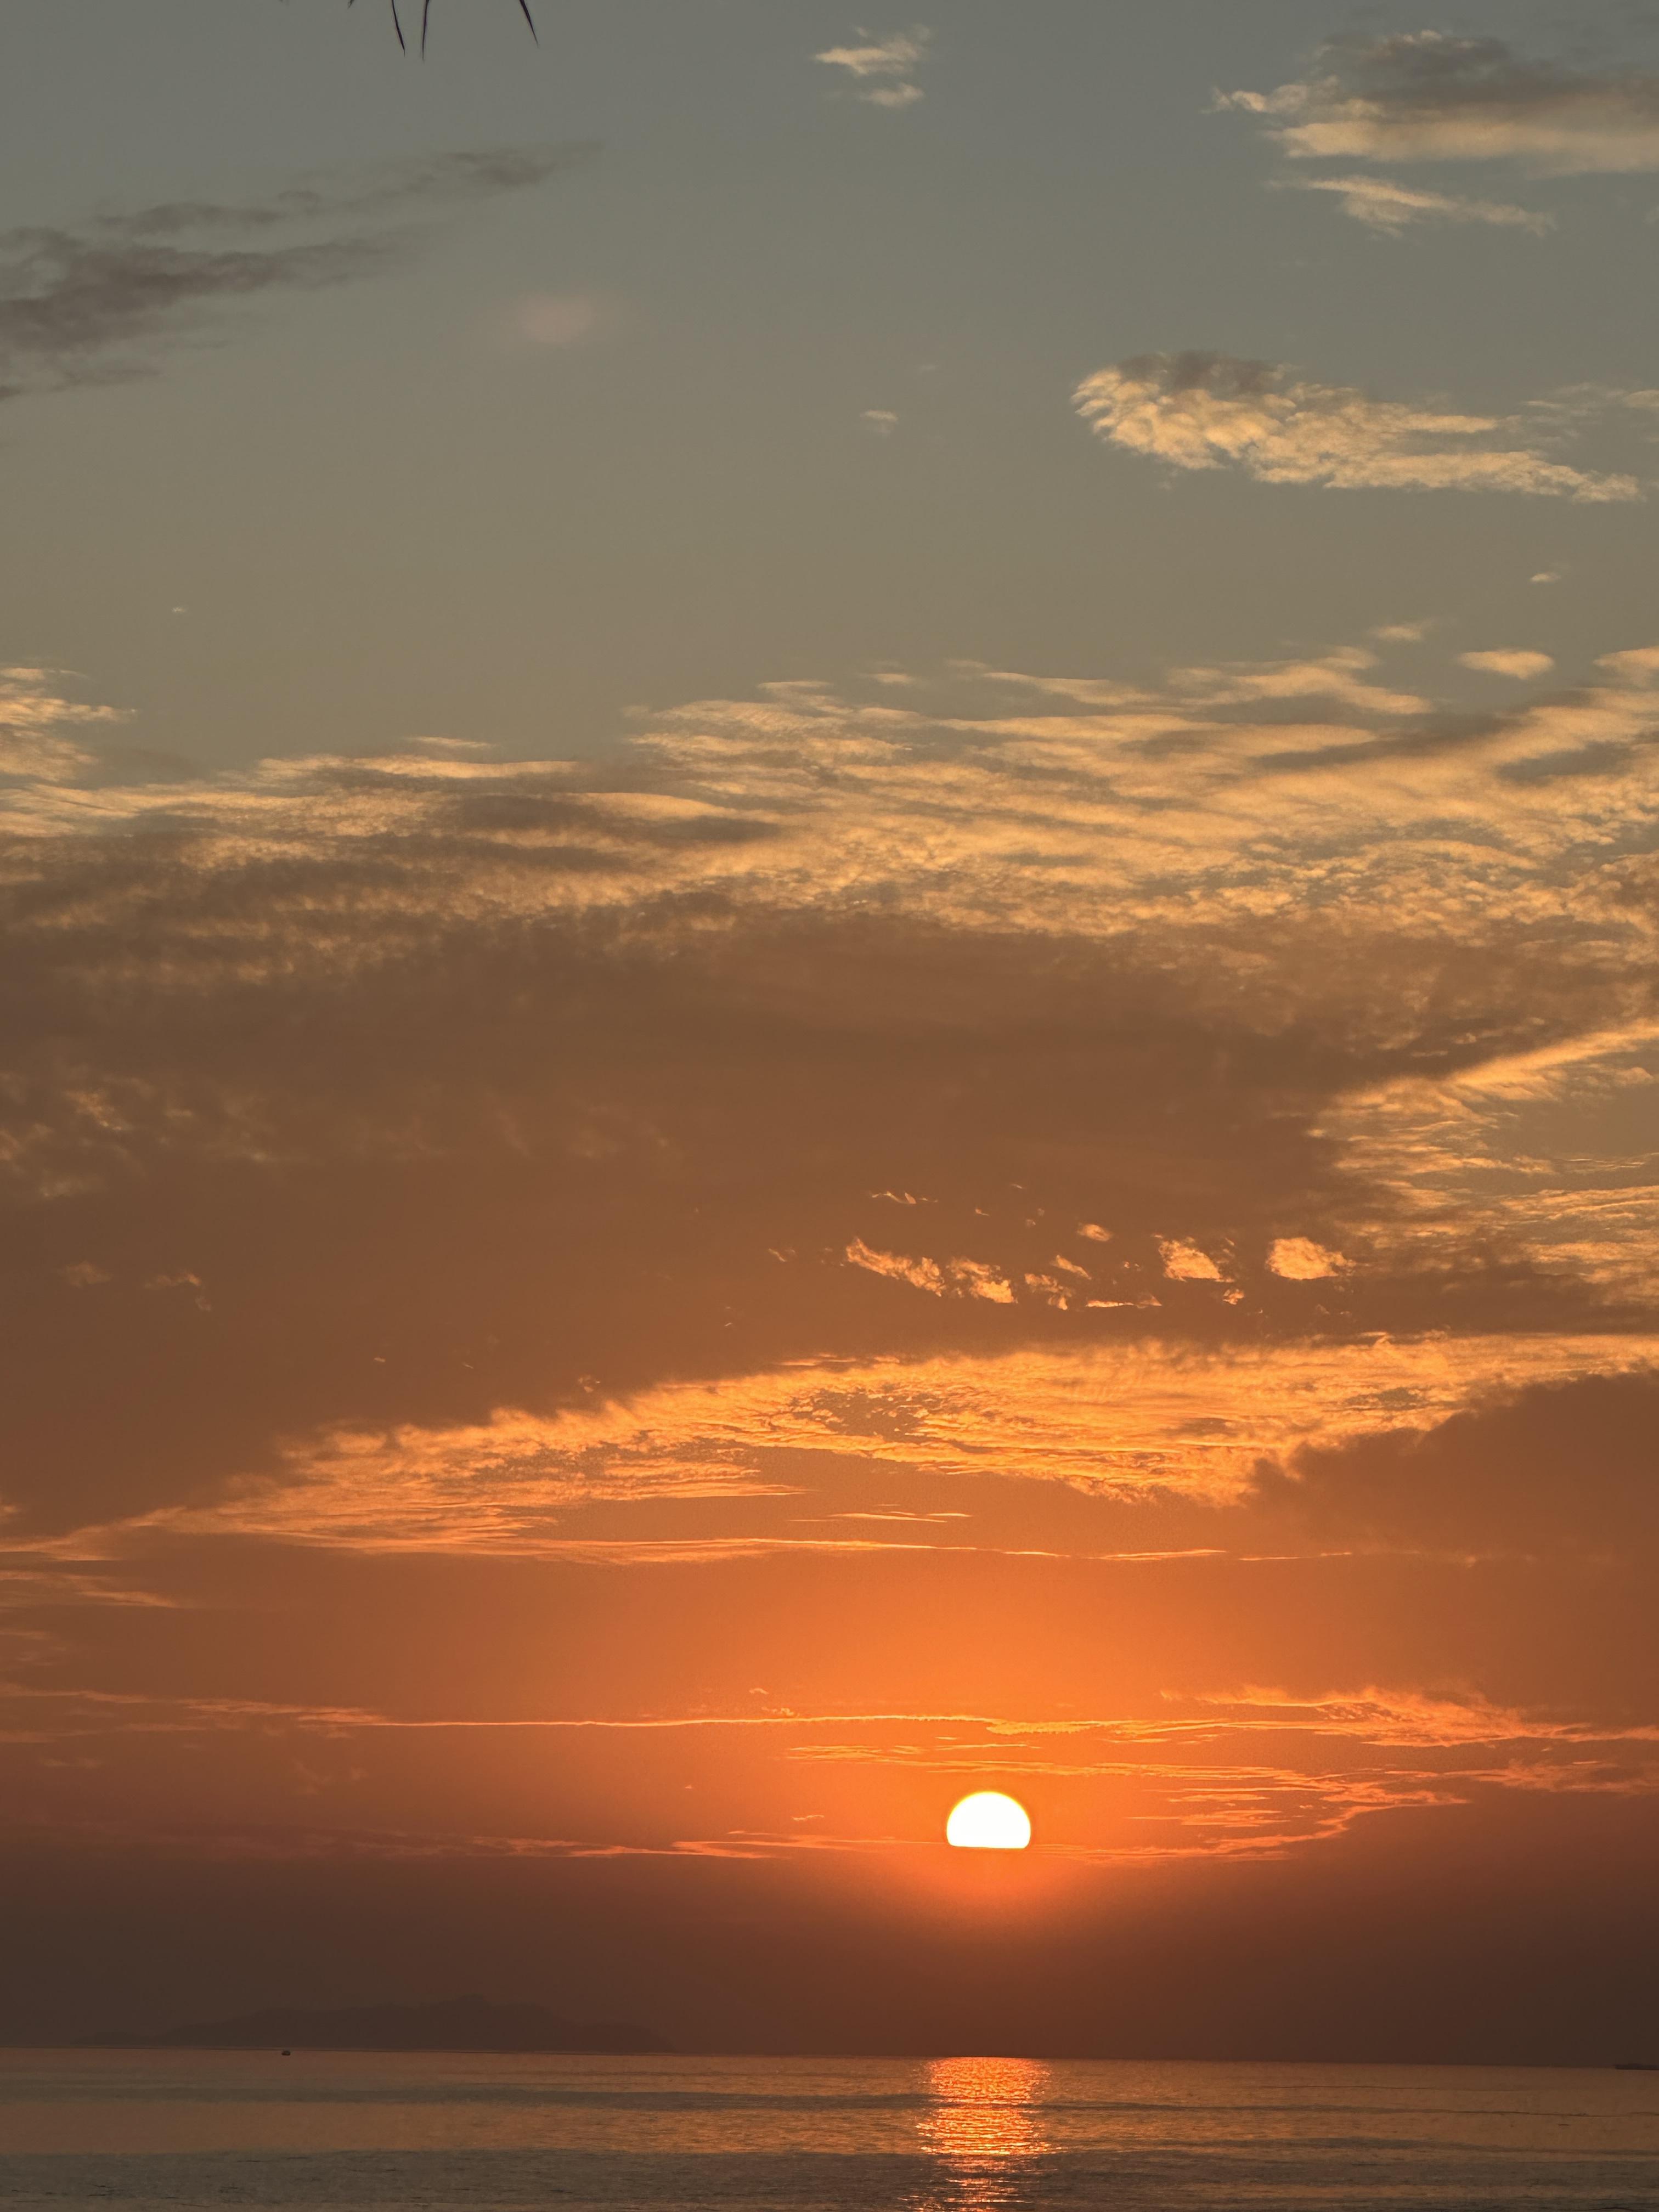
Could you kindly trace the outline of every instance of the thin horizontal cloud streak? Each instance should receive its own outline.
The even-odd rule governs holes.
[[[1358,174],[1341,177],[1298,178],[1279,180],[1286,188],[1337,196],[1343,213],[1374,230],[1396,234],[1416,224],[1468,224],[1502,228],[1520,228],[1541,237],[1555,228],[1555,217],[1509,203],[1475,199],[1404,185],[1392,179]]]
[[[1321,1695],[1257,1687],[1164,1701],[1164,1711],[1072,1719],[924,1711],[459,1723],[347,1707],[307,1709],[258,1699],[36,1695],[25,1685],[0,1686],[0,1765],[53,1747],[61,1763],[142,1760],[185,1793],[128,1811],[130,1836],[175,1844],[190,1809],[208,1851],[241,1849],[256,1835],[269,1852],[301,1857],[326,1833],[335,1851],[474,1853],[483,1847],[532,1854],[939,1849],[896,1799],[888,1833],[857,1831],[857,1791],[884,1777],[988,1777],[1024,1792],[1060,1784],[1066,1810],[1044,1826],[1044,1852],[1121,1863],[1146,1856],[1277,1852],[1340,1833],[1356,1819],[1414,1806],[1468,1806],[1492,1788],[1563,1795],[1651,1794],[1659,1785],[1653,1728],[1503,1708],[1474,1691],[1455,1695],[1370,1684]],[[398,1776],[457,1757],[496,1767],[519,1759],[526,1735],[550,1734],[590,1796],[623,1770],[647,1784],[603,1825],[581,1816],[577,1795],[536,1826],[507,1827],[517,1806],[486,1790],[486,1802],[447,1810],[418,1831],[398,1826]],[[744,1815],[743,1825],[686,1834],[689,1809],[672,1783],[695,1736],[707,1794]],[[804,1782],[842,1813],[805,1833],[780,1817]],[[56,1789],[50,1832],[68,1841],[83,1805],[72,1785]],[[215,1772],[231,1790],[216,1818],[201,1819],[200,1778]],[[297,1802],[268,1778],[273,1747],[304,1779]],[[344,1802],[336,1786],[343,1768],[355,1782],[357,1803]]]
[[[1373,398],[1357,390],[1298,380],[1285,368],[1221,355],[1197,353],[1141,356],[1095,373],[1077,388],[1073,404],[1105,442],[1189,471],[1236,466],[1262,483],[1333,488],[1522,493],[1595,503],[1638,500],[1641,489],[1633,476],[1581,471],[1548,457],[1519,418],[1466,415]]]
[[[583,157],[586,149],[551,148],[465,152],[386,164],[379,170],[290,188],[265,201],[244,204],[182,201],[89,221],[78,227],[21,227],[0,234],[0,399],[143,374],[160,343],[199,327],[205,312],[236,301],[280,291],[318,289],[359,278],[413,249],[422,234],[411,224],[478,200],[538,185]]]

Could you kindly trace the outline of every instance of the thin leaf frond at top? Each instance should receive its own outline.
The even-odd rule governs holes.
[[[420,51],[423,57],[426,51],[432,0],[422,0],[420,40]],[[401,23],[398,0],[389,0],[395,33],[401,51],[407,52],[407,44]],[[527,0],[518,0],[519,8],[535,42],[539,44],[539,39],[533,17]],[[355,5],[355,0],[347,0],[348,6]]]

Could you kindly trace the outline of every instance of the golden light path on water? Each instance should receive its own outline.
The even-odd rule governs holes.
[[[988,2057],[938,2058],[927,2065],[927,2088],[932,2100],[918,2124],[923,2142],[939,2163],[945,2193],[935,2201],[944,2212],[994,2212],[1015,2201],[1018,2162],[1040,2155],[1048,2147],[1037,2118],[1048,2086],[1049,2069],[1040,2062],[1023,2058]]]

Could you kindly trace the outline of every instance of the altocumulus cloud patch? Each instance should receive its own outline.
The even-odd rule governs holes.
[[[296,1468],[295,1438],[485,1429],[507,1407],[546,1420],[701,1378],[721,1383],[818,1362],[1003,1360],[1033,1345],[1069,1359],[1126,1342],[1212,1347],[1320,1331],[1583,1342],[1640,1322],[1640,1199],[1543,1249],[1535,1214],[1428,1212],[1415,1177],[1460,1129],[1472,1173],[1504,1150],[1454,1087],[1499,1055],[1557,1053],[1589,1034],[1635,1041],[1651,1020],[1652,653],[1613,655],[1595,684],[1468,715],[1393,686],[1370,651],[1185,671],[1151,688],[986,669],[867,694],[800,682],[654,716],[617,771],[434,751],[280,763],[218,779],[120,783],[100,774],[100,726],[69,713],[64,744],[8,794],[11,972],[27,981],[7,1038],[3,1173],[15,1224],[5,1281],[19,1378],[5,1408],[9,1493],[55,1520],[111,1518]],[[97,1398],[66,1389],[64,1358],[94,1325],[107,1353]],[[51,685],[17,680],[34,733],[53,742]],[[760,1436],[805,1437],[771,1402],[739,1395]]]
[[[1550,457],[1521,418],[1469,414],[1370,397],[1357,389],[1304,380],[1285,368],[1217,353],[1143,355],[1101,370],[1083,381],[1073,397],[1079,412],[1104,441],[1188,471],[1236,467],[1265,483],[1331,488],[1519,493],[1596,502],[1634,501],[1642,494],[1633,476],[1582,471]]]

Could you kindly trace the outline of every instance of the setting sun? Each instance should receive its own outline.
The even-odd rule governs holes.
[[[969,1796],[956,1805],[946,1821],[946,1841],[953,1846],[970,1849],[1013,1850],[1028,1848],[1031,1837],[1031,1824],[1026,1811],[1016,1800],[1000,1792],[983,1791]]]

